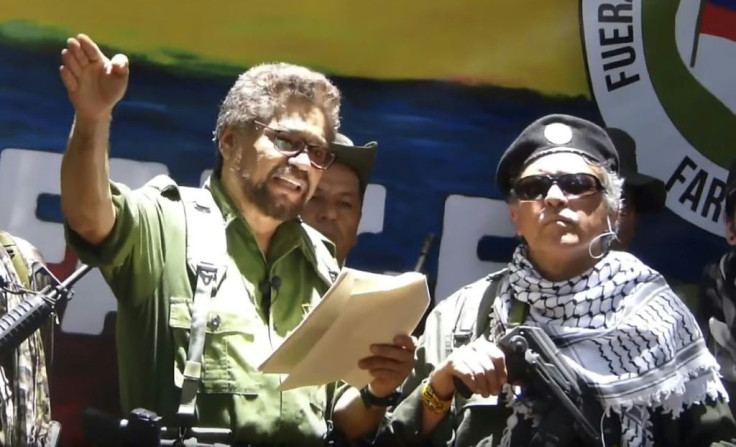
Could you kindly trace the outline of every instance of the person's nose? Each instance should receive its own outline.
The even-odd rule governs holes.
[[[336,221],[338,215],[337,211],[337,207],[326,201],[324,205],[320,210],[319,218],[325,220],[332,221]]]
[[[308,153],[305,151],[303,151],[291,157],[289,157],[288,163],[304,171],[308,170],[311,164]]]
[[[547,192],[545,199],[545,203],[550,206],[557,207],[567,203],[567,198],[563,192],[557,184],[553,184]]]

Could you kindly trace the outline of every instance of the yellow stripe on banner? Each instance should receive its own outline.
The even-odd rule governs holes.
[[[85,32],[100,42],[132,54],[143,55],[159,64],[180,65],[212,71],[217,67],[243,67],[264,61],[283,60],[312,66],[339,75],[384,79],[440,79],[513,88],[527,88],[550,95],[589,96],[583,59],[579,20],[579,0],[475,0],[437,1],[277,0],[107,0],[3,0],[0,9],[0,31],[5,38],[27,40],[52,37],[62,40],[67,34]]]

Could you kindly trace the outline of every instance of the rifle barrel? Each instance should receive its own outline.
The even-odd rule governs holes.
[[[52,312],[55,305],[60,301],[68,298],[68,288],[92,269],[88,265],[84,265],[58,285],[49,285],[40,292],[29,295],[26,299],[22,300],[18,306],[11,309],[0,319],[0,357],[14,350],[35,331],[42,326]]]
[[[414,272],[422,272],[424,264],[429,253],[435,238],[435,233],[428,233],[424,240],[421,251],[420,250],[420,255],[414,268]]]

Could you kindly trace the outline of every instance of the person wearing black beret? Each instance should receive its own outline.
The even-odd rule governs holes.
[[[619,173],[621,158],[607,133],[593,122],[567,115],[548,115],[528,125],[502,155],[496,170],[496,185],[508,203],[510,216],[520,241],[507,268],[469,284],[438,304],[429,316],[416,355],[415,368],[402,387],[402,399],[379,432],[376,446],[572,446],[595,445],[639,447],[650,446],[710,446],[736,438],[736,427],[714,357],[708,351],[694,317],[659,274],[631,254],[611,249],[622,207],[623,181]],[[540,328],[549,336],[558,352],[555,357],[574,373],[585,400],[593,402],[585,416],[601,438],[592,445],[557,399],[537,383],[506,383],[510,375],[519,376],[519,363],[509,363],[496,342],[512,328],[520,325]],[[534,365],[534,355],[527,350],[523,361]],[[497,403],[499,394],[508,403],[508,409]]]

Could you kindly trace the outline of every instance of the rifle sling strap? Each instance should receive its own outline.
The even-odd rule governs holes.
[[[202,370],[202,360],[206,331],[209,303],[214,296],[226,273],[225,261],[227,250],[224,219],[211,194],[207,189],[180,187],[181,198],[184,206],[186,222],[187,261],[189,269],[196,274],[196,283],[194,291],[188,351],[184,369],[180,403],[177,413],[177,417],[183,426],[194,427],[196,420],[196,403]],[[208,234],[206,238],[201,235]]]
[[[484,333],[490,321],[490,314],[495,297],[496,298],[502,282],[507,275],[507,270],[505,269],[490,275],[487,279],[488,284],[480,300],[476,299],[468,293],[462,293],[458,299],[457,306],[460,309],[457,315],[451,338],[446,341],[445,352],[445,357],[449,355],[452,350],[477,338]]]

